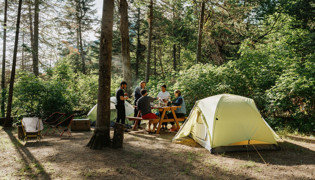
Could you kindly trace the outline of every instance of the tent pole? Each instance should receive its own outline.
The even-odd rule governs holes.
[[[256,148],[253,144],[251,144],[254,148],[258,154],[265,164],[268,164],[266,162]]]

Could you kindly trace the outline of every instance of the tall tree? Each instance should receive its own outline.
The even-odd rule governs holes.
[[[4,29],[3,34],[3,52],[2,69],[1,87],[2,91],[1,108],[1,114],[3,118],[5,115],[5,99],[6,95],[5,82],[5,75],[6,57],[6,40],[7,22],[7,16],[8,0],[5,0],[4,15],[4,21],[3,25]]]
[[[33,23],[32,10],[32,0],[29,0],[28,3],[28,10],[29,26],[30,38],[31,50],[33,65],[33,71],[35,75],[35,68],[34,68],[36,63],[34,62],[36,62],[35,58],[36,60],[36,55],[34,49],[35,45],[34,44],[35,41],[34,40]]]
[[[176,44],[173,44],[173,68],[176,72]]]
[[[154,46],[154,73],[155,77],[157,74],[156,67],[157,69],[156,65],[157,66],[156,51],[156,46]]]
[[[35,0],[35,4],[34,19],[34,42],[33,44],[34,46],[32,50],[33,52],[33,71],[36,77],[37,76],[39,75],[39,60],[38,56],[39,44],[39,10],[39,0]]]
[[[7,111],[6,118],[4,123],[4,127],[12,127],[11,111],[12,105],[13,91],[15,75],[16,65],[17,54],[19,37],[20,21],[21,16],[21,12],[22,0],[19,0],[18,11],[16,27],[15,43],[14,46],[13,59],[11,75],[9,91],[8,102],[7,107]]]
[[[129,37],[128,18],[128,5],[127,0],[120,0],[120,5],[119,9],[120,13],[120,23],[121,43],[121,52],[122,56],[123,72],[123,77],[125,81],[130,85],[128,86],[127,87],[127,91],[130,96],[131,94],[131,89],[130,89],[132,82],[131,64],[130,61]]]
[[[197,48],[196,63],[200,62],[201,60],[201,53],[202,37],[203,31],[204,17],[205,5],[205,1],[202,1],[201,7],[201,11],[199,24],[198,35]]]
[[[149,82],[150,72],[150,64],[151,52],[152,38],[153,22],[153,0],[150,0],[149,9],[149,14],[148,21],[149,25],[148,42],[147,60],[146,68],[145,81],[148,82]]]
[[[77,0],[76,1],[76,11],[77,29],[77,42],[81,57],[82,65],[82,73],[85,74],[86,74],[85,59],[85,55],[83,49],[82,32],[82,21],[85,16],[85,15],[87,11],[84,8],[86,7],[81,7],[85,5],[85,1]]]
[[[110,97],[111,73],[112,51],[113,27],[114,0],[103,0],[102,24],[101,29],[100,49],[99,60],[99,78],[98,97],[97,116],[96,127],[93,135],[87,146],[93,149],[102,149],[103,147],[107,147],[111,145],[110,136]]]
[[[141,54],[141,49],[140,34],[140,16],[141,10],[140,8],[141,7],[137,8],[138,13],[137,16],[137,42],[136,57],[136,80],[138,80],[139,76],[139,61]]]
[[[94,4],[95,0],[67,0],[65,4],[65,16],[59,21],[62,21],[62,25],[66,27],[70,38],[68,38],[71,43],[76,41],[76,47],[78,50],[78,56],[75,57],[75,61],[74,63],[76,67],[75,71],[80,71],[85,74],[87,73],[86,61],[87,59],[86,55],[86,51],[84,48],[84,32],[88,31],[93,30],[92,25],[92,23],[95,23],[96,21],[94,17],[96,12],[94,8]]]

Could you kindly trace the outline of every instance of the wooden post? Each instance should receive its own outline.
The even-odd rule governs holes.
[[[116,123],[114,127],[114,136],[112,142],[112,147],[115,148],[121,148],[123,147],[124,131],[124,124]]]
[[[18,137],[20,140],[24,140],[24,138],[25,138],[23,129],[22,125],[18,125]]]

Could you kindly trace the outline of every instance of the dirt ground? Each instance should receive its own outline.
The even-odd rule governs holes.
[[[58,135],[46,136],[40,141],[33,140],[26,143],[18,140],[16,130],[10,131],[0,129],[0,179],[315,179],[315,138],[310,138],[306,139],[298,136],[291,136],[284,138],[284,142],[280,143],[281,151],[260,151],[261,155],[268,164],[264,164],[257,152],[242,152],[217,154],[213,155],[190,139],[181,144],[172,143],[171,140],[175,133],[163,132],[159,135],[154,135],[148,134],[144,131],[138,131],[125,134],[124,145],[123,149],[116,149],[106,148],[102,150],[92,150],[84,146],[88,143],[93,132],[73,132],[71,137],[59,137]]]

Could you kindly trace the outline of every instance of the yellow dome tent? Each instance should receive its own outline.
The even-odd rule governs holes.
[[[248,150],[253,145],[265,149],[276,148],[278,136],[261,116],[253,100],[245,97],[228,94],[221,94],[203,99],[196,102],[188,118],[174,138],[173,141],[177,141],[184,137],[190,136],[191,137],[202,146],[212,152]]]

